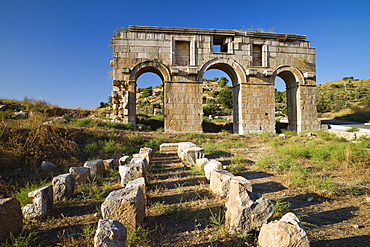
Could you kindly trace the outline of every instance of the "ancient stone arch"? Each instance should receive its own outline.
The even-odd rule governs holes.
[[[239,134],[269,132],[275,133],[275,95],[274,82],[277,75],[285,81],[287,90],[288,106],[289,129],[299,132],[318,129],[319,125],[317,120],[316,105],[315,48],[310,47],[309,43],[304,35],[268,33],[245,31],[225,30],[130,26],[127,31],[121,32],[119,37],[113,39],[113,90],[112,94],[113,104],[113,112],[116,119],[125,122],[136,123],[136,80],[142,73],[151,72],[156,74],[162,79],[164,87],[164,101],[165,131],[178,132],[202,132],[202,121],[203,117],[202,102],[202,79],[205,72],[210,69],[219,69],[228,74],[232,81],[234,106],[234,132]]]

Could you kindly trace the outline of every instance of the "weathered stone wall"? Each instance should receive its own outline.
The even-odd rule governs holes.
[[[140,75],[146,72],[156,73],[164,82],[164,102],[165,130],[175,132],[187,131],[202,132],[201,126],[203,114],[202,109],[202,91],[201,84],[204,73],[210,69],[220,69],[229,75],[233,83],[234,101],[234,132],[240,134],[264,132],[275,132],[275,118],[274,83],[276,76],[282,77],[286,84],[288,97],[288,107],[289,129],[300,132],[306,130],[314,130],[319,128],[316,115],[315,80],[315,48],[311,47],[305,36],[300,35],[227,30],[172,28],[130,26],[127,32],[121,32],[119,38],[113,39],[113,90],[112,94],[113,112],[117,120],[136,124],[136,81]],[[216,51],[216,46],[220,46],[220,51]]]

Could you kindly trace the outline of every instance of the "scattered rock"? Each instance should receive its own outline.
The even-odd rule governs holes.
[[[210,181],[211,176],[211,172],[215,170],[222,170],[223,166],[221,165],[223,164],[215,160],[211,160],[210,162],[204,165],[204,169],[205,175],[208,181],[209,179]]]
[[[145,216],[145,201],[144,194],[140,186],[135,186],[133,187],[120,189],[111,192],[105,200],[101,207],[103,219],[110,219],[117,220],[129,229],[133,229],[138,225],[143,223]]]
[[[98,225],[94,239],[94,246],[97,247],[117,247],[126,246],[127,232],[126,228],[118,221],[109,219],[104,219],[106,220],[99,220]]]
[[[136,157],[131,159],[130,164],[137,164],[142,165],[143,169],[144,169],[144,173],[143,178],[144,176],[145,180],[148,173],[149,169],[149,164],[146,158],[147,157]]]
[[[27,111],[22,111],[24,110],[17,112],[14,113],[14,117],[17,118],[21,119],[25,119],[29,117],[29,112]]]
[[[103,160],[105,171],[108,171],[115,168],[115,160],[113,159],[105,159],[107,160]]]
[[[183,151],[192,147],[196,147],[197,146],[193,143],[189,142],[181,142],[177,144],[179,145],[178,146],[177,153],[178,157],[181,157]]]
[[[1,243],[5,242],[9,237],[11,232],[15,237],[18,236],[22,229],[22,214],[21,207],[19,201],[13,198],[5,198],[0,200],[0,243]]]
[[[69,172],[75,176],[76,182],[78,184],[83,184],[87,182],[89,177],[90,177],[90,167],[70,167],[69,170]]]
[[[147,159],[148,163],[150,164],[152,163],[153,151],[151,148],[145,147],[143,149],[142,147],[139,151],[139,154],[144,154]]]
[[[92,178],[103,175],[105,171],[104,163],[103,160],[99,159],[100,160],[95,160],[87,161],[84,163],[84,167],[89,167],[90,169],[90,175]]]
[[[263,224],[265,224],[269,221],[273,214],[273,207],[271,201],[265,198],[261,194],[248,191],[249,187],[248,183],[240,183],[237,179],[233,179],[230,183],[230,187],[229,196],[227,201],[225,205],[227,209],[225,217],[225,224],[226,228],[230,234],[241,233],[248,233],[252,231],[259,231]]]
[[[68,174],[57,175],[59,176],[54,177],[52,181],[53,193],[54,201],[61,201],[66,199],[70,199],[74,191],[76,183],[76,179],[74,175],[70,173],[66,173]]]
[[[278,221],[274,221],[263,225],[259,234],[258,240],[260,247],[310,247],[309,242],[307,234],[302,226],[299,221],[295,214],[291,213],[287,213]]]
[[[50,162],[43,161],[40,166],[41,169],[46,170],[48,169],[53,170],[57,169],[57,166],[54,164]]]
[[[38,218],[43,217],[47,215],[51,212],[53,205],[53,190],[51,185],[49,185],[28,193],[28,197],[32,198],[33,199],[33,203],[32,204],[28,204],[22,208],[23,217],[26,218]]]
[[[229,193],[230,184],[230,180],[235,177],[234,175],[227,171],[223,170],[214,170],[211,172],[210,183],[210,188],[212,192],[216,195],[223,197],[227,197]]]
[[[119,157],[118,164],[119,165],[124,165],[129,164],[132,158],[129,156],[124,156],[120,158]]]
[[[121,178],[121,185],[124,187],[131,181],[136,179],[140,177],[145,177],[145,170],[142,164],[131,164],[127,165],[119,166],[119,171]]]
[[[204,149],[199,147],[189,147],[189,148],[182,150],[182,151],[179,155],[179,157],[183,164],[189,166],[195,166],[196,162],[197,159],[201,159],[204,158]]]

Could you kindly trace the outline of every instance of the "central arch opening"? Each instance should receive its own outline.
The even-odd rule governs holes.
[[[203,83],[202,86],[203,95],[202,93],[203,113],[203,124],[202,122],[203,132],[215,132],[226,131],[232,133],[233,131],[235,102],[237,101],[235,95],[237,95],[234,85],[236,79],[235,72],[226,64],[216,64],[207,69],[202,78]],[[234,81],[231,79],[234,78]]]
[[[150,127],[150,130],[156,130],[164,127],[163,106],[163,79],[156,73],[145,70],[137,77],[136,84],[136,108],[137,123],[146,126],[147,128]]]

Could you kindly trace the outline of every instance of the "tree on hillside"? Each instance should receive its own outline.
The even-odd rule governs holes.
[[[224,88],[227,84],[229,81],[227,78],[223,77],[221,77],[218,82],[219,86],[222,88]]]
[[[231,87],[227,86],[224,87],[224,88],[220,90],[218,95],[217,98],[217,102],[221,104],[224,108],[233,109],[233,91]]]
[[[149,87],[142,89],[140,98],[145,98],[150,96],[153,95],[153,90],[152,86],[149,86]]]

